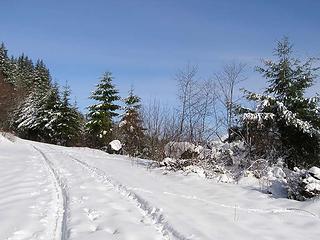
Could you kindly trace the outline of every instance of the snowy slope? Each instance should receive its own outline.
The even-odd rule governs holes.
[[[134,160],[123,156],[109,155],[103,152],[86,148],[67,148],[17,139],[14,144],[0,135],[0,239],[65,239],[137,239],[141,240],[146,239],[320,239],[320,201],[299,202],[286,199],[275,199],[252,188],[230,184],[219,184],[194,176],[184,176],[179,173],[171,173],[164,175],[162,170],[148,168],[145,160]]]

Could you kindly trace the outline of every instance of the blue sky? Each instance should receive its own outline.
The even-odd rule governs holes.
[[[200,0],[139,0],[115,1],[101,0],[56,0],[52,1],[36,0],[21,1],[17,0],[0,0],[1,11],[0,18],[0,40],[6,44],[10,54],[17,55],[23,52],[34,59],[42,58],[50,69],[54,79],[61,83],[68,81],[82,110],[89,103],[88,97],[103,72],[107,70],[113,72],[115,82],[123,97],[132,85],[145,102],[157,98],[165,104],[171,105],[176,103],[176,83],[174,79],[175,73],[188,62],[198,65],[201,77],[205,78],[209,77],[226,63],[234,60],[248,63],[247,73],[249,77],[246,83],[248,89],[258,89],[264,86],[264,80],[253,72],[253,67],[259,63],[261,58],[270,58],[276,41],[287,35],[294,44],[298,56],[320,56],[320,13],[320,1],[270,0],[232,0],[228,1]]]

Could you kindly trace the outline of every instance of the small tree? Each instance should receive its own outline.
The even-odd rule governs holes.
[[[88,121],[86,125],[87,130],[90,136],[90,140],[92,147],[102,147],[107,145],[112,139],[112,119],[119,114],[115,111],[121,107],[114,103],[114,102],[119,100],[118,92],[112,83],[113,78],[111,72],[105,72],[100,82],[96,87],[96,90],[92,94],[90,98],[96,101],[96,103],[90,106],[89,105]]]
[[[124,110],[125,110],[124,114],[119,125],[122,135],[122,141],[124,144],[124,150],[132,156],[137,156],[141,155],[143,148],[144,135],[143,128],[143,121],[140,113],[141,103],[140,105],[141,100],[139,96],[133,94],[133,89],[131,89],[128,97],[124,99],[125,106]]]

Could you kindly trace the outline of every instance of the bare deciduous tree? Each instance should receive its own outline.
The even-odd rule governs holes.
[[[148,151],[147,156],[155,160],[162,160],[164,156],[164,146],[167,142],[171,141],[175,141],[177,139],[178,131],[178,123],[174,113],[171,109],[161,106],[160,102],[156,100],[142,107],[142,114],[144,123],[145,133],[146,139],[145,140],[148,147]]]
[[[195,78],[198,71],[198,67],[187,64],[185,69],[179,71],[176,75],[176,80],[178,83],[178,92],[179,90],[178,97],[180,102],[179,121],[179,132],[180,138],[183,137],[186,125],[188,125],[190,135],[188,137],[191,141],[193,137],[193,126],[192,128],[193,123],[192,118],[193,120],[193,105],[195,104],[196,86],[196,80]]]
[[[236,99],[235,92],[236,86],[247,78],[243,76],[246,64],[242,63],[231,62],[233,63],[226,64],[223,68],[222,72],[215,74],[215,78],[219,86],[220,91],[220,95],[219,99],[222,104],[224,108],[224,116],[223,118],[230,137],[230,131],[234,122],[234,110],[236,102],[240,99]]]
[[[204,142],[211,133],[209,132],[216,128],[215,124],[218,122],[213,120],[216,110],[216,100],[217,96],[216,92],[217,86],[213,80],[200,80],[197,77],[198,68],[189,64],[184,69],[179,71],[176,77],[178,84],[178,92],[179,90],[178,98],[180,102],[179,117],[179,141],[198,142]]]

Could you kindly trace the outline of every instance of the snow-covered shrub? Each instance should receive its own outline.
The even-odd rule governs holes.
[[[121,154],[122,152],[122,143],[118,140],[115,140],[111,141],[108,145],[108,146],[102,148],[102,150],[108,152],[108,153],[117,154]]]
[[[188,142],[170,142],[166,144],[164,148],[165,156],[168,157],[178,159],[191,159],[196,158],[204,151],[203,147],[199,146],[196,146],[195,144]]]
[[[3,137],[11,142],[15,142],[16,140],[16,136],[13,134],[9,132],[4,132],[0,131],[0,137],[3,136]]]
[[[203,178],[206,178],[207,177],[206,173],[204,169],[198,166],[195,166],[192,165],[188,166],[183,169],[186,174],[192,173],[196,173],[199,176]]]
[[[193,165],[194,166],[198,165],[197,164],[194,159],[180,159],[168,158],[168,157],[159,163],[160,166],[167,168],[166,169],[175,171],[180,170],[184,170],[185,167]]]
[[[211,158],[216,162],[228,166],[237,165],[235,166],[241,165],[243,160],[247,154],[245,146],[243,141],[237,141],[229,143],[230,142],[223,142],[219,140],[218,141],[214,141],[210,143],[211,151]]]
[[[307,170],[295,168],[294,171],[288,171],[287,175],[288,187],[288,197],[292,199],[295,199],[301,201],[318,196],[320,195],[320,169],[317,167],[312,167],[307,172]]]
[[[242,174],[238,177],[236,182],[241,185],[248,186],[259,186],[261,183],[260,179],[257,178],[252,171],[246,170],[247,171],[243,171]]]
[[[173,164],[176,164],[174,163],[178,160],[174,159],[168,157],[164,159],[158,164],[161,166],[165,166],[165,167],[169,166]]]
[[[267,189],[265,189],[275,197],[286,197],[288,196],[288,192],[287,185],[286,175],[282,167],[283,166],[279,166],[275,165],[268,168],[267,175],[264,177],[262,178],[266,179],[267,184],[266,185]]]

